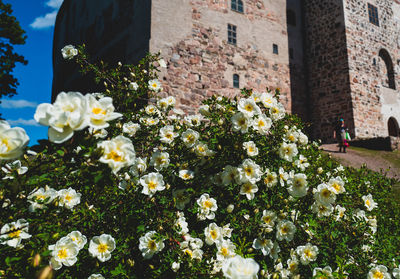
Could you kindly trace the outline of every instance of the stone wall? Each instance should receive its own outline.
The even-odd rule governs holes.
[[[387,122],[390,117],[394,117],[399,123],[400,119],[400,91],[388,87],[387,69],[385,63],[379,56],[379,52],[383,49],[387,51],[394,66],[396,65],[399,58],[400,34],[400,6],[398,2],[391,0],[345,0],[345,10],[347,45],[349,56],[349,67],[352,98],[354,109],[355,134],[356,138],[388,137],[388,129]],[[368,13],[368,2],[378,8],[379,22],[379,26],[370,23]],[[396,88],[398,89],[400,85],[399,80],[399,72],[394,75]]]
[[[238,74],[240,78],[240,88],[244,87],[251,88],[261,92],[267,87],[281,87],[283,94],[281,99],[288,111],[292,111],[292,106],[290,90],[290,76],[288,58],[288,41],[285,15],[286,11],[284,0],[250,0],[244,1],[244,13],[233,11],[228,0],[172,0],[167,3],[163,0],[153,0],[150,51],[162,50],[162,55],[168,62],[168,68],[162,72],[161,76],[165,93],[177,96],[179,104],[187,111],[194,111],[204,98],[217,94],[228,96],[238,95],[240,90],[233,87],[233,74]],[[227,43],[227,24],[237,25],[237,46]],[[278,44],[279,54],[272,54],[272,44]],[[174,10],[181,15],[176,22]]]
[[[332,141],[333,130],[335,121],[340,117],[344,118],[352,135],[354,130],[353,113],[348,68],[348,60],[343,12],[342,0],[309,0],[304,2],[305,18],[306,48],[306,55],[308,74],[308,85],[312,110],[313,135],[325,141]]]

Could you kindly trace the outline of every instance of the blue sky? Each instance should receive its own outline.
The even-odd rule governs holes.
[[[25,45],[15,47],[16,52],[24,56],[28,61],[28,65],[17,64],[13,74],[18,80],[20,84],[17,89],[18,94],[10,98],[1,98],[0,111],[3,117],[8,121],[12,127],[16,126],[24,128],[30,138],[30,145],[36,144],[38,139],[43,139],[47,138],[47,127],[41,126],[34,121],[33,117],[37,105],[41,103],[49,103],[51,99],[52,73],[52,44],[55,19],[58,9],[64,0],[3,0],[3,2],[11,4],[13,9],[13,14],[20,23],[22,28],[26,31],[27,39]]]

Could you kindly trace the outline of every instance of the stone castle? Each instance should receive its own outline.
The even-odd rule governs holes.
[[[53,58],[54,69],[53,100],[58,92],[68,90],[93,91],[93,84],[81,78],[72,64],[64,62],[59,49],[68,44],[85,44],[95,60],[101,59],[115,64],[118,60],[128,64],[135,63],[148,52],[161,52],[168,68],[162,70],[160,77],[163,83],[164,92],[176,96],[180,108],[193,112],[203,99],[214,94],[233,96],[239,93],[239,88],[247,87],[262,92],[267,88],[282,88],[281,100],[289,112],[296,113],[305,120],[311,122],[313,135],[325,141],[332,140],[333,124],[340,116],[345,119],[354,139],[388,138],[399,142],[400,99],[400,0],[100,0],[65,0],[57,16],[54,39]]]

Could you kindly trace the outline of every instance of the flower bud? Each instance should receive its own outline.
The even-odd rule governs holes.
[[[53,271],[51,267],[49,266],[45,266],[47,267],[43,268],[38,277],[38,279],[49,279],[53,278]]]
[[[32,263],[33,267],[35,267],[39,266],[41,261],[41,257],[40,254],[36,254],[33,259]]]
[[[228,213],[231,213],[234,209],[234,205],[233,204],[229,204],[227,207],[227,209],[226,209]]]

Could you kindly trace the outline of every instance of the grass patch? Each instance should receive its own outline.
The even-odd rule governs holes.
[[[387,151],[373,150],[359,147],[355,147],[351,146],[350,149],[353,150],[366,156],[377,157],[384,160],[388,161],[394,168],[400,169],[400,152],[399,150],[390,152],[391,151]]]

